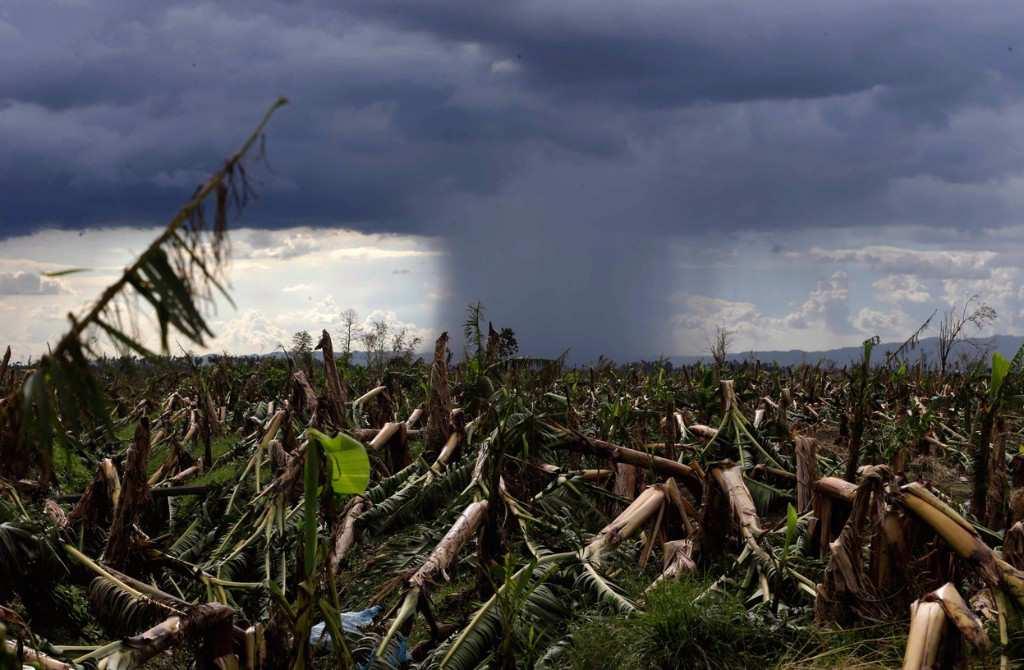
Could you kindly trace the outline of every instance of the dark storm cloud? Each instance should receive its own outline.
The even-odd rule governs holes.
[[[891,197],[898,180],[932,176],[942,182],[978,183],[1020,170],[1019,140],[987,144],[984,138],[1009,125],[1007,112],[965,129],[950,127],[952,116],[965,109],[1005,110],[1017,102],[1024,61],[1014,48],[1022,10],[994,3],[962,5],[855,3],[836,8],[802,1],[743,6],[718,3],[409,3],[384,0],[342,6],[283,3],[183,4],[165,8],[113,3],[16,4],[2,16],[0,50],[9,64],[0,75],[0,131],[11,149],[0,161],[5,186],[3,225],[7,233],[28,231],[41,223],[78,227],[102,222],[158,218],[180,200],[185,175],[199,176],[218,160],[274,93],[288,93],[294,101],[272,130],[272,194],[255,214],[259,225],[344,224],[372,230],[429,230],[459,194],[494,194],[518,171],[549,167],[550,159],[613,163],[633,172],[644,164],[643,228],[659,232],[714,225],[732,227],[808,225],[816,218],[844,226],[869,217],[907,215]],[[995,217],[1006,216],[995,193],[978,193],[985,203]]]
[[[297,18],[272,5],[263,11],[207,5],[136,16],[134,5],[81,12],[50,8],[48,23],[38,20],[39,7],[27,4],[18,6],[2,27],[11,66],[0,73],[0,132],[7,150],[0,164],[5,183],[2,214],[4,233],[24,232],[44,223],[75,227],[111,221],[158,220],[188,192],[187,188],[229,151],[276,93],[288,93],[294,104],[274,122],[271,143],[273,174],[265,174],[272,195],[250,223],[283,226],[297,222],[352,225],[374,230],[415,228],[449,192],[489,192],[516,166],[517,156],[500,148],[542,140],[581,153],[606,151],[608,141],[582,129],[555,134],[543,118],[513,101],[459,104],[452,98],[477,78],[490,79],[489,60],[436,42],[380,28],[352,26],[329,14],[307,10]]]
[[[495,316],[525,330],[550,354],[573,342],[581,352],[671,353],[662,318],[674,259],[666,240],[680,235],[725,236],[739,230],[779,231],[803,227],[921,224],[971,231],[1016,223],[1021,202],[1013,177],[1024,171],[1022,104],[1024,5],[991,2],[913,3],[529,2],[176,3],[36,2],[17,0],[0,10],[0,237],[41,228],[162,221],[241,138],[273,96],[285,93],[294,103],[274,120],[269,136],[269,167],[258,170],[262,200],[246,216],[246,224],[266,227],[342,225],[372,232],[418,232],[441,236],[449,242],[450,309],[477,297],[494,306]],[[442,323],[458,323],[455,312],[443,315]]]
[[[447,39],[480,42],[523,64],[532,83],[553,93],[617,100],[631,105],[662,106],[707,101],[735,102],[762,99],[814,98],[852,93],[876,86],[912,89],[909,102],[926,103],[929,110],[941,109],[961,92],[984,85],[977,76],[987,70],[1020,77],[1024,64],[1012,51],[1019,35],[1015,22],[1022,10],[1011,3],[965,3],[890,2],[822,3],[783,0],[775,3],[671,2],[598,3],[592,2],[517,2],[480,4],[471,0],[425,3],[402,0],[361,0],[356,6],[367,15],[414,30],[423,30]],[[903,106],[898,93],[892,99]]]

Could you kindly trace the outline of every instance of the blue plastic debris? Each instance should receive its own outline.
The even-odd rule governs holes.
[[[361,611],[351,612],[342,612],[341,617],[341,626],[344,633],[355,634],[359,633],[365,628],[370,625],[381,610],[381,606],[376,605]],[[310,643],[316,648],[328,651],[332,650],[331,636],[327,631],[325,622],[320,622],[312,627],[310,634]]]

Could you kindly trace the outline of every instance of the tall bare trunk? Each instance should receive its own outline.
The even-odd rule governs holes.
[[[614,494],[628,501],[632,501],[635,497],[637,485],[637,467],[624,463],[618,463],[615,467]],[[615,503],[620,509],[629,504],[628,502],[625,503]]]
[[[797,483],[797,509],[800,514],[810,510],[813,496],[813,485],[817,478],[817,441],[811,437],[797,436],[795,440],[795,447]]]
[[[987,519],[987,501],[988,497],[991,443],[996,416],[996,411],[994,407],[987,407],[982,413],[980,431],[975,437],[975,441],[973,458],[974,474],[972,497],[972,511],[976,518],[983,521]]]
[[[428,418],[425,432],[424,457],[428,462],[432,462],[447,441],[452,431],[450,416],[451,412],[451,403],[448,382],[447,355],[447,346],[448,336],[445,332],[436,340],[434,358],[430,373],[430,385],[428,401]]]
[[[81,521],[85,528],[90,530],[101,524],[105,524],[111,521],[119,500],[121,491],[120,478],[112,461],[108,458],[102,460],[98,466],[93,480],[86,489],[69,516],[69,523]]]
[[[345,405],[347,401],[347,395],[335,359],[332,340],[327,330],[323,330],[321,338],[315,349],[322,350],[326,384],[326,399],[334,424],[340,428],[346,425]]]
[[[150,432],[148,419],[143,416],[139,421],[135,432],[134,443],[127,453],[123,486],[114,514],[114,518],[104,553],[104,562],[117,569],[124,569],[133,542],[133,529],[149,497],[149,488],[147,478],[147,465],[150,446]]]
[[[989,458],[989,480],[987,502],[987,514],[986,523],[988,527],[994,530],[1003,530],[1006,526],[1007,491],[1008,479],[1006,460],[1006,445],[1008,437],[1008,430],[1004,419],[1000,418],[995,423],[994,433],[991,452]]]

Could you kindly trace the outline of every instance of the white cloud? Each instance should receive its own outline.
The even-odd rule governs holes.
[[[995,310],[997,315],[997,320],[976,334],[985,336],[997,333],[1012,334],[1020,333],[1024,324],[1024,290],[1021,285],[1021,273],[1015,268],[996,268],[991,271],[988,277],[976,279],[947,279],[942,282],[943,292],[943,300],[951,307],[958,307],[973,299],[987,304]]]
[[[848,328],[848,305],[849,287],[848,276],[844,271],[834,272],[828,280],[819,281],[806,300],[798,309],[785,316],[784,322],[788,327],[806,329],[819,322],[823,322],[828,329],[837,333],[847,332]]]
[[[785,315],[777,317],[767,315],[754,303],[697,295],[684,295],[680,300],[684,309],[672,319],[680,346],[691,351],[699,350],[717,326],[732,332],[736,350],[814,348],[816,342],[848,338],[853,334],[848,315],[848,276],[842,272],[836,272],[829,279],[819,281],[803,303]]]
[[[712,330],[717,324],[732,331],[740,331],[748,329],[763,319],[763,315],[753,303],[732,301],[700,295],[690,295],[683,298],[684,311],[675,317],[675,324],[687,330]]]
[[[903,302],[918,303],[926,303],[932,299],[928,286],[915,275],[907,274],[896,274],[883,277],[872,284],[877,299],[882,302],[895,304]]]
[[[290,331],[279,323],[280,319],[270,317],[259,310],[250,308],[243,311],[235,318],[217,323],[215,331],[220,334],[209,348],[214,351],[223,351],[242,354],[267,353],[274,351],[280,346],[287,348],[294,330]]]
[[[1013,268],[996,268],[989,272],[987,277],[971,279],[947,279],[943,281],[944,299],[950,305],[962,304],[972,297],[976,296],[998,309],[998,305],[1006,306],[1017,300],[1019,285],[1019,271]]]
[[[59,280],[43,276],[39,273],[22,271],[14,272],[0,272],[0,295],[55,295],[66,291]]]
[[[284,260],[312,253],[318,249],[318,241],[311,233],[303,231],[292,233],[278,233],[260,230],[251,232],[244,241],[244,245],[237,254],[237,258],[271,259]]]
[[[890,246],[866,246],[858,249],[825,249],[814,247],[806,252],[790,252],[789,257],[796,259],[807,259],[828,263],[849,263],[866,265],[878,271],[893,274],[911,274],[923,277],[980,277],[988,274],[992,262],[999,255],[993,251],[920,250]]]
[[[290,293],[294,293],[311,291],[315,288],[313,285],[306,283],[301,283],[283,287],[281,292]]]
[[[434,250],[414,249],[392,249],[375,247],[361,246],[338,249],[329,252],[329,257],[333,259],[350,258],[357,258],[370,260],[406,258],[438,255]]]
[[[852,319],[853,326],[862,333],[866,335],[877,335],[882,338],[905,337],[914,331],[919,324],[915,324],[907,314],[898,308],[885,311],[869,307],[864,307],[857,312]]]
[[[492,62],[490,70],[493,74],[514,74],[519,72],[522,70],[522,66],[517,61],[510,59],[503,59]]]
[[[707,352],[715,327],[725,328],[732,336],[732,343],[742,349],[762,348],[759,343],[773,340],[779,333],[772,329],[772,325],[753,303],[732,301],[700,295],[690,295],[682,297],[682,311],[672,318],[672,323],[680,349],[692,353]]]
[[[237,235],[233,252],[236,259],[271,260],[283,261],[302,257],[318,255],[331,260],[349,259],[368,260],[396,259],[438,256],[439,252],[433,247],[427,238],[413,236],[375,235],[344,229],[315,229],[301,227],[278,231],[247,230],[242,234]]]

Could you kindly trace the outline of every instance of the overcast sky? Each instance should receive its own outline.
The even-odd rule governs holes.
[[[219,348],[242,352],[271,350],[297,329],[338,328],[342,308],[402,324],[427,337],[444,329],[459,331],[465,303],[481,299],[498,325],[514,328],[526,353],[630,358],[701,352],[716,324],[735,331],[735,349],[817,349],[906,336],[932,312],[979,293],[1000,315],[993,331],[1024,334],[1024,220],[1024,4],[1007,2],[722,2],[395,2],[160,2],[8,0],[0,7],[0,340],[35,356],[65,327],[65,316],[100,290],[234,147],[278,94],[291,98],[267,132],[268,165],[255,167],[260,198],[239,223],[232,276],[238,308],[224,305],[215,318]],[[87,274],[47,280],[39,272],[73,266],[92,268]]]

